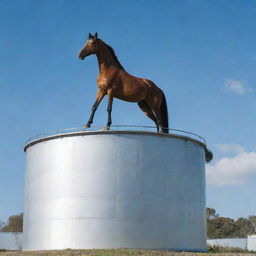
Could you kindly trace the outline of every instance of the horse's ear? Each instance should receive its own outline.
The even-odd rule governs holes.
[[[91,33],[90,34],[89,32],[88,39],[94,38],[93,37]]]
[[[94,38],[97,39],[98,37],[97,31],[94,35]]]

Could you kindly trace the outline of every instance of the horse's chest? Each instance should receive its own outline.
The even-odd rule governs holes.
[[[108,86],[109,82],[109,78],[108,80],[107,77],[103,76],[104,77],[98,77],[97,82],[97,83],[100,88],[104,88]]]

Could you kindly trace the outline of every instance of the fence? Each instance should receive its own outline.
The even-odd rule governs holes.
[[[207,244],[212,246],[214,245],[227,247],[231,247],[240,248],[246,250],[252,251],[256,251],[256,235],[252,235],[245,238],[236,238],[218,239],[209,239],[207,240]]]
[[[247,249],[250,251],[256,251],[256,235],[252,235],[248,237],[247,242]]]
[[[225,239],[211,239],[207,240],[207,244],[212,246],[214,245],[218,246],[231,247],[240,248],[246,250],[247,248],[247,238],[229,238]]]

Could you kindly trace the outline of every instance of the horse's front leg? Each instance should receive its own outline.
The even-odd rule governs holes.
[[[104,98],[105,94],[103,91],[99,90],[97,93],[96,100],[92,107],[92,111],[89,119],[86,125],[83,126],[83,128],[89,128],[93,122],[94,115],[102,99]]]
[[[104,128],[104,130],[109,130],[110,127],[112,123],[111,114],[112,111],[113,97],[111,93],[108,93],[108,105],[107,109],[108,115],[108,120],[107,124]]]

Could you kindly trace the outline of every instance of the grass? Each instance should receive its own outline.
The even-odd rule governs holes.
[[[239,256],[239,255],[243,256],[250,255],[255,256],[256,254],[243,250],[239,248],[235,248],[215,246],[211,246],[208,253],[178,252],[163,250],[144,250],[122,249],[114,249],[104,250],[100,249],[84,250],[75,250],[71,249],[51,251],[34,251],[28,252],[14,251],[0,250],[0,256],[59,256],[218,256],[216,255],[225,256]]]
[[[248,253],[250,252],[249,251],[241,248],[231,247],[227,247],[212,245],[214,246],[208,246],[208,252],[211,253]],[[249,253],[253,253],[255,254],[255,252],[251,252]]]

